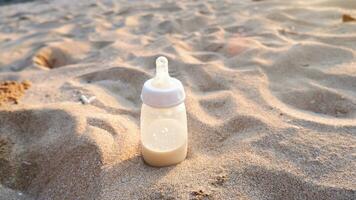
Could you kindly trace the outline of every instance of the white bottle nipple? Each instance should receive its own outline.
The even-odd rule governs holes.
[[[177,79],[173,77],[170,77],[168,70],[168,62],[167,58],[161,56],[156,59],[156,74],[153,78],[146,81],[143,86],[141,96],[142,101],[147,105],[154,107],[162,108],[166,108],[170,107],[175,106],[183,102],[184,102],[185,96],[184,88],[181,82]]]
[[[171,78],[168,72],[168,61],[166,57],[162,56],[161,56],[156,59],[156,74],[152,82],[152,85],[157,88],[169,88],[170,86],[170,80]]]

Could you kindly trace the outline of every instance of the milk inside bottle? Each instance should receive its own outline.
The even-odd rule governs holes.
[[[154,78],[147,80],[144,84],[141,95],[141,98],[143,102],[141,110],[141,138],[142,156],[147,164],[160,167],[176,164],[184,160],[187,154],[187,140],[188,140],[186,111],[184,102],[185,98],[185,93],[182,83],[177,79],[169,76],[168,69],[168,60],[164,57],[157,57],[156,64],[156,74]]]

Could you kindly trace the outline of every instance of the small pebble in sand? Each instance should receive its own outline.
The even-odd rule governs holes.
[[[15,104],[18,104],[19,99],[24,95],[25,90],[29,89],[29,88],[31,85],[32,84],[28,81],[19,82],[13,81],[6,81],[0,83],[0,106],[4,105],[6,103],[11,102]]]
[[[83,104],[89,104],[95,100],[96,98],[96,96],[93,96],[89,98],[84,95],[82,95],[81,94],[80,99]]]

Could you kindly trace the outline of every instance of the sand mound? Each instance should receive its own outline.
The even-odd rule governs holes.
[[[90,45],[79,41],[75,41],[69,40],[70,41],[51,43],[44,47],[39,50],[32,58],[33,64],[51,69],[61,67],[68,65],[77,63],[83,55],[89,51]],[[98,48],[103,48],[101,47],[108,45],[106,44],[96,43],[92,43],[92,45]]]
[[[57,191],[49,193],[46,198],[53,198],[58,199],[79,197],[84,198],[96,189],[89,186],[99,174],[102,160],[98,146],[78,134],[80,125],[77,118],[70,113],[63,110],[55,109],[41,109],[39,110],[30,110],[4,111],[0,112],[0,128],[2,144],[1,159],[2,157],[0,181],[3,185],[12,189],[22,191],[27,193],[31,196],[40,197],[51,191]],[[79,188],[86,188],[85,190]]]
[[[280,1],[186,1],[182,2],[150,1],[71,1],[65,0],[0,6],[0,80],[13,80],[18,82],[0,86],[0,159],[0,199],[232,199],[356,199],[355,171],[356,127],[356,72],[355,67],[356,31],[354,23],[341,22],[343,14],[353,16],[354,1],[318,0]],[[181,80],[185,88],[189,136],[188,158],[179,165],[163,168],[153,168],[143,162],[139,149],[140,95],[143,82],[155,74],[154,62],[160,54],[169,58],[169,74]],[[2,103],[21,97],[27,86],[18,80],[31,80],[32,86],[18,105]],[[81,95],[97,97],[91,104],[82,105],[79,101]]]
[[[114,138],[119,138],[119,145],[126,141],[122,135],[125,130],[118,132],[107,122],[100,119],[90,118],[86,120],[75,114],[76,108],[65,106],[61,109],[57,108],[47,108],[6,111],[0,111],[0,130],[1,134],[0,143],[0,178],[1,184],[13,190],[17,190],[37,199],[73,199],[71,198],[93,199],[99,194],[100,190],[99,186],[94,184],[100,176],[102,166],[111,162],[112,150],[116,149]],[[130,144],[126,142],[124,146]]]

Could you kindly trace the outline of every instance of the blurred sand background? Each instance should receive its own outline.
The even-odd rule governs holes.
[[[39,1],[0,5],[0,78],[2,93],[0,112],[0,199],[103,199],[349,199],[356,199],[356,23],[352,20],[343,20],[343,15],[356,17],[356,0],[300,0],[288,1],[276,0],[206,1]],[[154,168],[146,165],[140,156],[139,137],[140,92],[143,83],[155,73],[154,59],[160,55],[167,56],[170,64],[170,74],[183,82],[187,95],[186,103],[188,115],[189,151],[187,159],[182,163],[172,167]],[[79,100],[81,95],[97,97],[91,104],[83,105]]]

